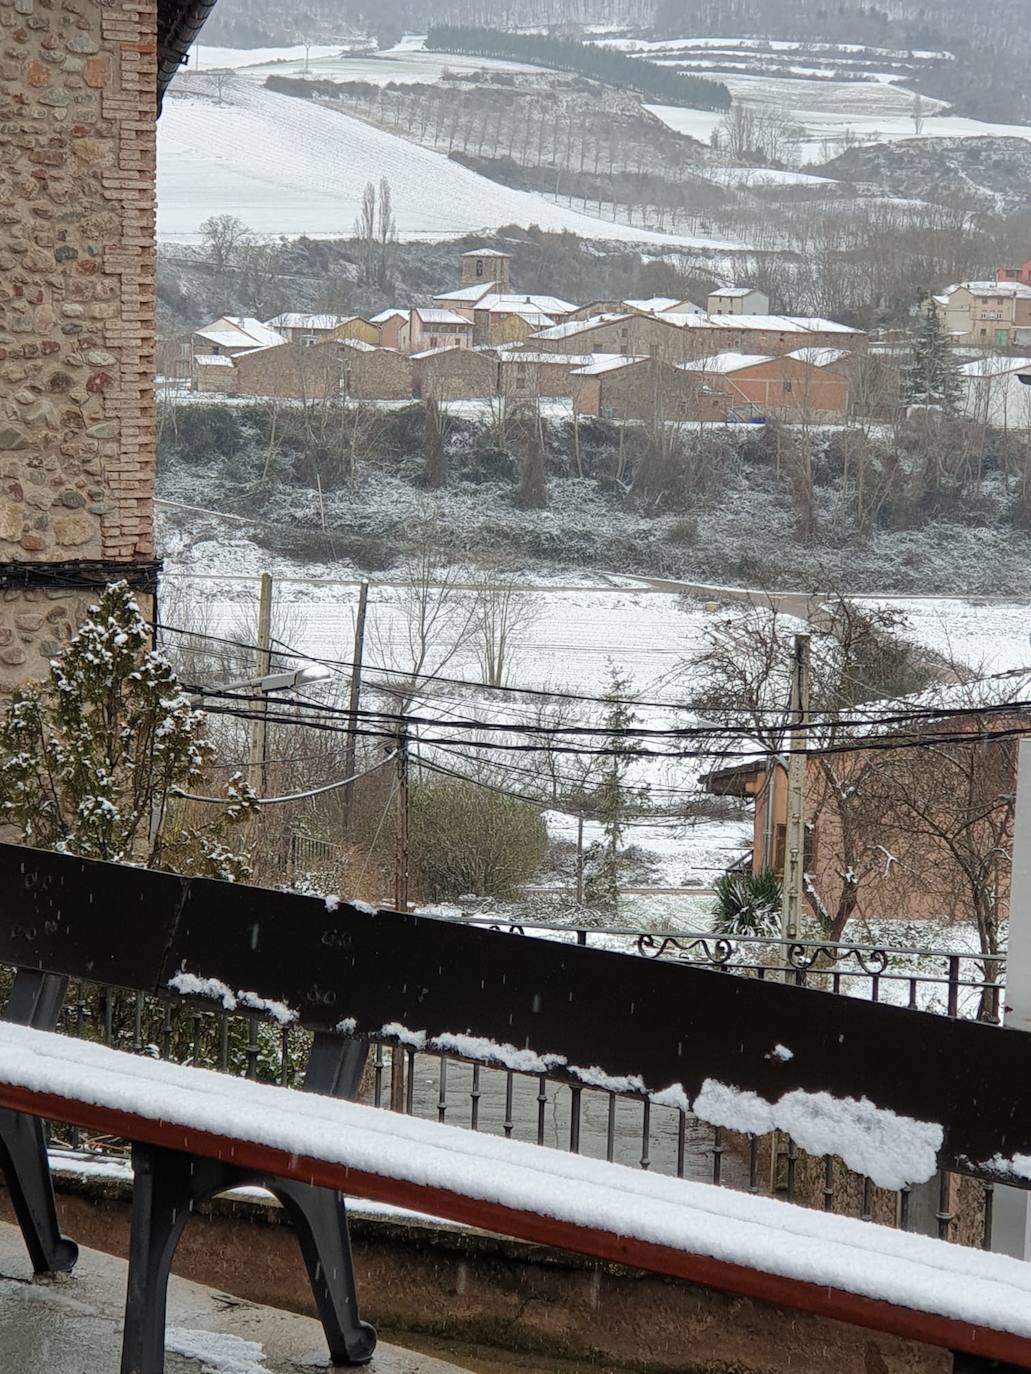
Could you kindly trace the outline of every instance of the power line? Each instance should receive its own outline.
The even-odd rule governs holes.
[[[347,778],[303,792],[271,798],[255,798],[253,804],[261,807],[301,801],[337,790],[372,774],[396,757],[396,749],[367,769]],[[196,802],[225,806],[230,799],[209,797],[173,790],[172,795],[179,798]]]

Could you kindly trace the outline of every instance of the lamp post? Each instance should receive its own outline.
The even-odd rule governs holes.
[[[267,699],[270,694],[325,680],[333,675],[328,668],[319,664],[311,664],[300,669],[253,677],[209,689],[218,692],[224,692],[248,689],[258,692],[263,698],[261,710],[250,735],[248,754],[248,780],[257,796],[261,796],[265,790],[266,779]]]

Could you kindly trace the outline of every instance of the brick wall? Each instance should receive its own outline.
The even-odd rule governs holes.
[[[153,557],[154,401],[154,276],[155,8],[152,0],[0,0],[0,561],[106,559],[129,561]],[[20,608],[26,593],[10,594],[0,607],[0,684],[40,673],[43,647],[68,636],[75,598],[54,597],[68,611],[49,632],[46,614]]]

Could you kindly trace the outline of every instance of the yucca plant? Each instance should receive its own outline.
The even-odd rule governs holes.
[[[758,873],[731,872],[718,879],[715,885],[716,897],[713,908],[713,929],[716,933],[732,936],[776,936],[780,933],[781,885],[776,875],[769,870]]]

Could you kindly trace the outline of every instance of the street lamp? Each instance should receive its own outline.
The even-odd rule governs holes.
[[[296,670],[260,676],[227,684],[206,690],[217,693],[246,689],[254,690],[265,697],[274,692],[288,690],[329,679],[333,673],[324,665],[315,663]],[[248,756],[248,779],[258,797],[265,791],[266,772],[267,699],[253,721],[250,734]]]

